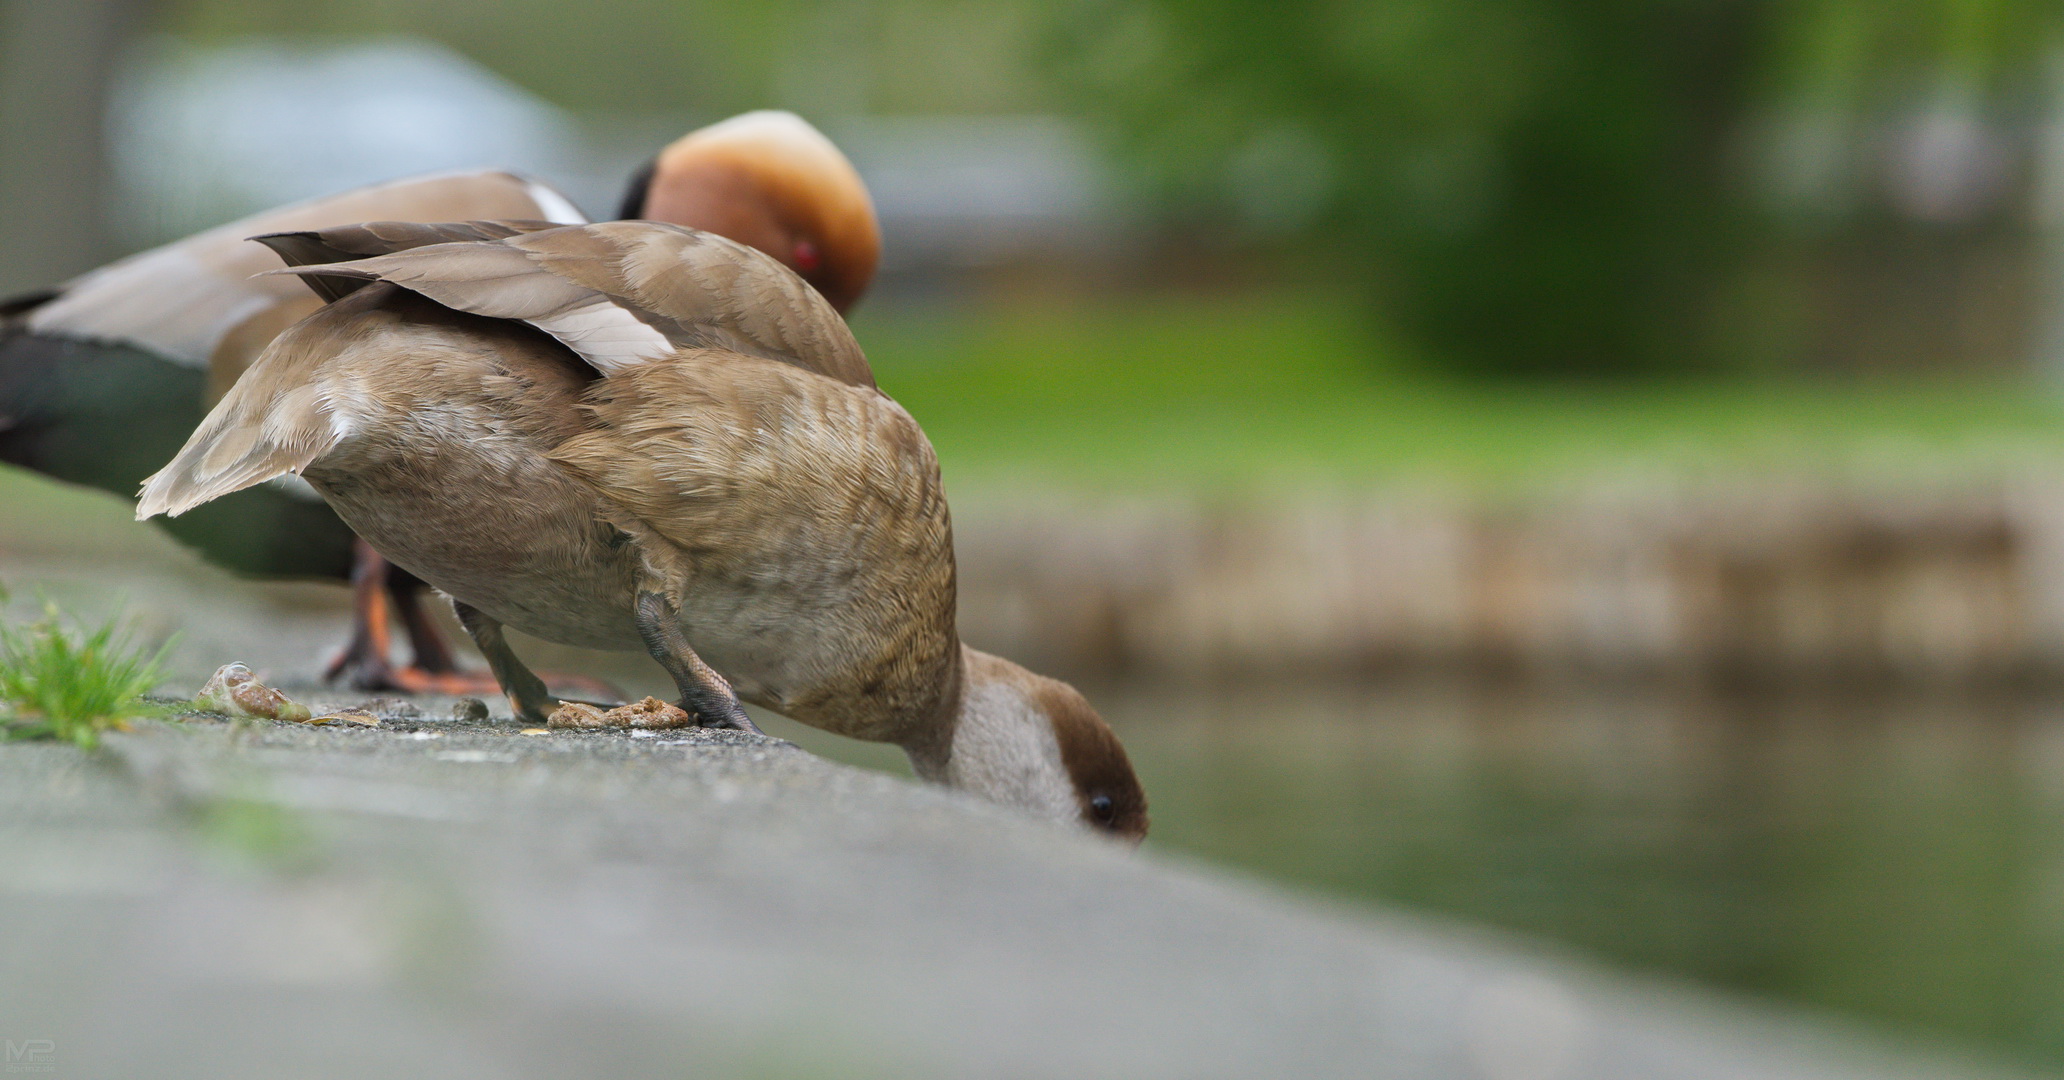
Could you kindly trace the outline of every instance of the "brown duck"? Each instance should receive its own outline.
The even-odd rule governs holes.
[[[252,276],[278,266],[274,254],[246,240],[253,234],[324,228],[372,220],[534,219],[572,225],[586,220],[569,200],[542,182],[504,172],[479,171],[400,180],[263,213],[112,264],[51,291],[0,303],[0,461],[127,496],[180,446],[213,405],[279,332],[321,306],[322,300],[293,279]],[[691,133],[667,147],[633,178],[618,216],[668,221],[718,232],[785,261],[843,311],[864,292],[877,260],[880,241],[867,192],[845,157],[815,129],[789,112],[747,113]],[[435,625],[420,606],[420,580],[386,564],[305,487],[291,477],[239,493],[166,526],[213,562],[255,576],[349,579],[355,587],[355,628],[351,644],[329,668],[361,688],[476,693],[485,688],[476,677],[459,673]],[[415,648],[412,666],[389,666],[389,614],[398,615]]]
[[[826,297],[767,254],[709,233],[642,221],[555,228],[547,223],[480,222],[435,226],[378,224],[260,237],[331,303],[280,335],[142,492],[139,517],[177,513],[288,473],[301,475],[353,529],[389,559],[448,593],[521,717],[540,722],[551,702],[502,638],[503,625],[566,645],[651,652],[677,680],[682,706],[706,724],[752,730],[740,699],[839,734],[902,745],[920,775],[1042,814],[1137,838],[1146,832],[1145,799],[1118,738],[1074,689],[959,642],[950,523],[934,453],[915,420],[876,386],[862,352]]]

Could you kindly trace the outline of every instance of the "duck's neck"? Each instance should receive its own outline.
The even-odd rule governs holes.
[[[904,747],[920,777],[1054,819],[1073,820],[1080,815],[1074,783],[1068,774],[1051,717],[1039,702],[1033,676],[1010,662],[961,646],[958,683],[938,724]]]
[[[913,737],[900,743],[909,758],[916,773],[921,779],[942,784],[950,783],[949,773],[955,736],[960,724],[962,707],[969,681],[969,649],[964,643],[959,645],[948,671],[949,685],[941,695],[937,711],[932,721],[919,726]]]

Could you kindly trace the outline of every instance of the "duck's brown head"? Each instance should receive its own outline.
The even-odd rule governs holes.
[[[1147,800],[1119,739],[1086,700],[1068,684],[1034,674],[1006,660],[965,647],[961,696],[949,745],[940,759],[928,761],[912,755],[922,775],[1052,819],[1073,821],[1138,843],[1148,832]]]
[[[880,234],[871,199],[854,167],[832,142],[793,112],[756,110],[692,132],[667,147],[634,177],[619,214],[621,218],[663,221],[716,233],[774,256],[804,277],[842,313],[858,300],[871,281],[879,259]]]

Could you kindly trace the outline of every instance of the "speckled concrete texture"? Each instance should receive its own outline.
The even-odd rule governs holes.
[[[831,764],[775,739],[705,731],[524,733],[512,720],[450,721],[450,701],[423,701],[418,716],[388,704],[380,728],[191,719],[143,725],[91,755],[51,743],[0,746],[0,1037],[57,1076],[286,1080],[335,1077],[1202,1078],[1306,1077],[1615,1080],[1997,1076],[1670,986],[1635,983],[1502,939],[1412,918],[1324,906],[1216,871],[1155,857],[903,780]]]

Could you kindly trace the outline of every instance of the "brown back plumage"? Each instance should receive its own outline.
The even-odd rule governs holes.
[[[335,309],[365,307],[351,283],[388,282],[460,312],[530,323],[558,340],[606,376],[674,356],[682,348],[719,350],[773,360],[861,387],[873,387],[871,372],[849,329],[821,295],[768,255],[723,238],[661,223],[625,222],[553,228],[532,221],[419,224],[386,222],[265,236],[267,244],[289,261],[379,251],[368,257],[294,266],[280,272],[310,277],[343,299],[278,337],[208,416],[173,461],[144,483],[138,517],[179,512],[305,466],[341,441],[349,425],[338,400],[379,388],[325,383],[324,362],[350,348],[349,321]]]

